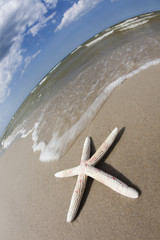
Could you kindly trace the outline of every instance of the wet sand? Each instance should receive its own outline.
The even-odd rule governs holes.
[[[149,68],[129,79],[116,89],[105,103],[87,129],[85,129],[72,146],[60,160],[46,163],[39,161],[39,152],[33,153],[31,135],[24,139],[19,139],[10,146],[7,150],[0,158],[0,239],[9,240],[25,239],[28,240],[63,240],[74,239],[78,240],[85,239],[109,239],[113,240],[124,239],[128,239],[132,240],[143,239],[147,240],[151,239],[158,240],[160,235],[160,190],[159,186],[160,180],[160,149],[159,145],[160,141],[160,64]],[[66,218],[71,197],[74,187],[76,181],[76,177],[64,179],[55,179],[54,173],[63,169],[72,167],[78,165],[80,161],[83,144],[86,136],[92,136],[92,155],[106,138],[116,125],[119,129],[119,133],[115,142],[110,150],[96,167],[97,167],[117,177],[131,186],[133,186],[141,193],[139,199],[130,199],[120,195],[102,184],[89,178],[84,196],[76,219],[70,224],[66,222]]]

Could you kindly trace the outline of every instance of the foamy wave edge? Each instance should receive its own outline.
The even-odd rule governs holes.
[[[6,139],[1,142],[2,147],[5,149],[10,145],[17,136],[17,135],[21,135],[22,139],[26,137],[30,134],[32,134],[33,146],[33,151],[40,151],[40,155],[39,160],[43,162],[47,162],[57,160],[65,153],[67,149],[71,146],[75,139],[81,132],[90,122],[93,118],[97,112],[113,91],[114,89],[120,85],[127,79],[150,67],[151,66],[155,65],[160,64],[160,58],[146,63],[135,70],[127,74],[120,77],[106,87],[104,89],[102,92],[94,101],[88,108],[87,110],[77,122],[61,136],[59,138],[58,133],[59,132],[54,132],[48,144],[44,142],[42,142],[38,143],[38,132],[37,134],[39,123],[40,125],[44,113],[41,114],[39,121],[35,123],[33,128],[27,132],[24,128],[19,130],[15,135],[11,135]]]

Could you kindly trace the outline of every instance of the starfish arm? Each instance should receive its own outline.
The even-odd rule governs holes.
[[[85,171],[86,175],[90,176],[91,177],[100,182],[109,187],[115,191],[127,197],[132,198],[137,198],[139,195],[139,193],[134,189],[130,187],[118,179],[96,168],[91,166],[86,166]]]
[[[90,137],[86,137],[83,148],[81,159],[81,163],[84,162],[90,158],[90,151],[91,141]]]
[[[79,171],[79,167],[76,167],[72,168],[60,171],[60,172],[55,173],[55,177],[61,178],[65,177],[69,177],[78,175]]]
[[[85,189],[87,180],[87,176],[86,175],[82,173],[83,174],[79,174],[78,177],[74,190],[74,192],[73,192],[71,200],[70,205],[67,216],[67,222],[72,222],[76,216],[79,206],[81,202],[82,197]]]
[[[96,152],[87,162],[88,165],[92,165],[93,166],[98,163],[103,156],[107,151],[114,141],[118,133],[118,128],[116,127],[107,138],[104,142],[99,148]]]
[[[73,192],[71,200],[70,205],[67,216],[67,222],[72,222],[74,219],[76,215],[83,196],[84,191],[86,186],[87,181],[87,177],[84,172],[83,174],[82,171],[78,176],[78,178]],[[90,149],[91,141],[90,137],[86,137],[83,148],[81,159],[81,164],[82,164],[87,160],[89,159],[90,155]]]

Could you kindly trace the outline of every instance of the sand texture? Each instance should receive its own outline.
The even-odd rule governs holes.
[[[72,146],[60,160],[47,163],[39,162],[39,152],[33,153],[31,136],[15,141],[0,158],[0,239],[5,240],[87,240],[107,239],[110,240],[135,240],[139,239],[144,240],[159,240],[160,232],[160,116],[160,66],[158,65],[149,68],[129,79],[116,89],[105,103],[89,126],[76,140]],[[114,144],[110,150],[96,166],[102,170],[118,178],[132,187],[134,187],[141,193],[139,199],[130,199],[119,194],[102,184],[89,178],[87,184],[78,215],[76,219],[71,224],[66,222],[67,214],[70,201],[77,177],[73,177],[65,179],[58,179],[53,176],[58,171],[79,165],[84,141],[87,135],[92,137],[92,154],[94,153],[110,133],[116,126],[120,129],[119,133]]]

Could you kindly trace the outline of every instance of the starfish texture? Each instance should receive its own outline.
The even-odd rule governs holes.
[[[93,178],[98,181],[109,187],[115,191],[127,197],[133,198],[137,198],[139,195],[137,191],[131,187],[128,186],[124,183],[115,177],[111,176],[111,175],[100,170],[94,167],[94,165],[98,163],[107,151],[114,141],[118,133],[118,128],[115,128],[104,142],[98,149],[92,157],[90,159],[90,151],[91,141],[90,137],[87,137],[84,143],[80,165],[76,167],[69,169],[61,171],[55,174],[55,176],[60,178],[73,176],[78,175],[77,181],[73,192],[67,217],[67,222],[72,222],[74,219],[76,215],[83,195],[86,185],[88,176]]]

